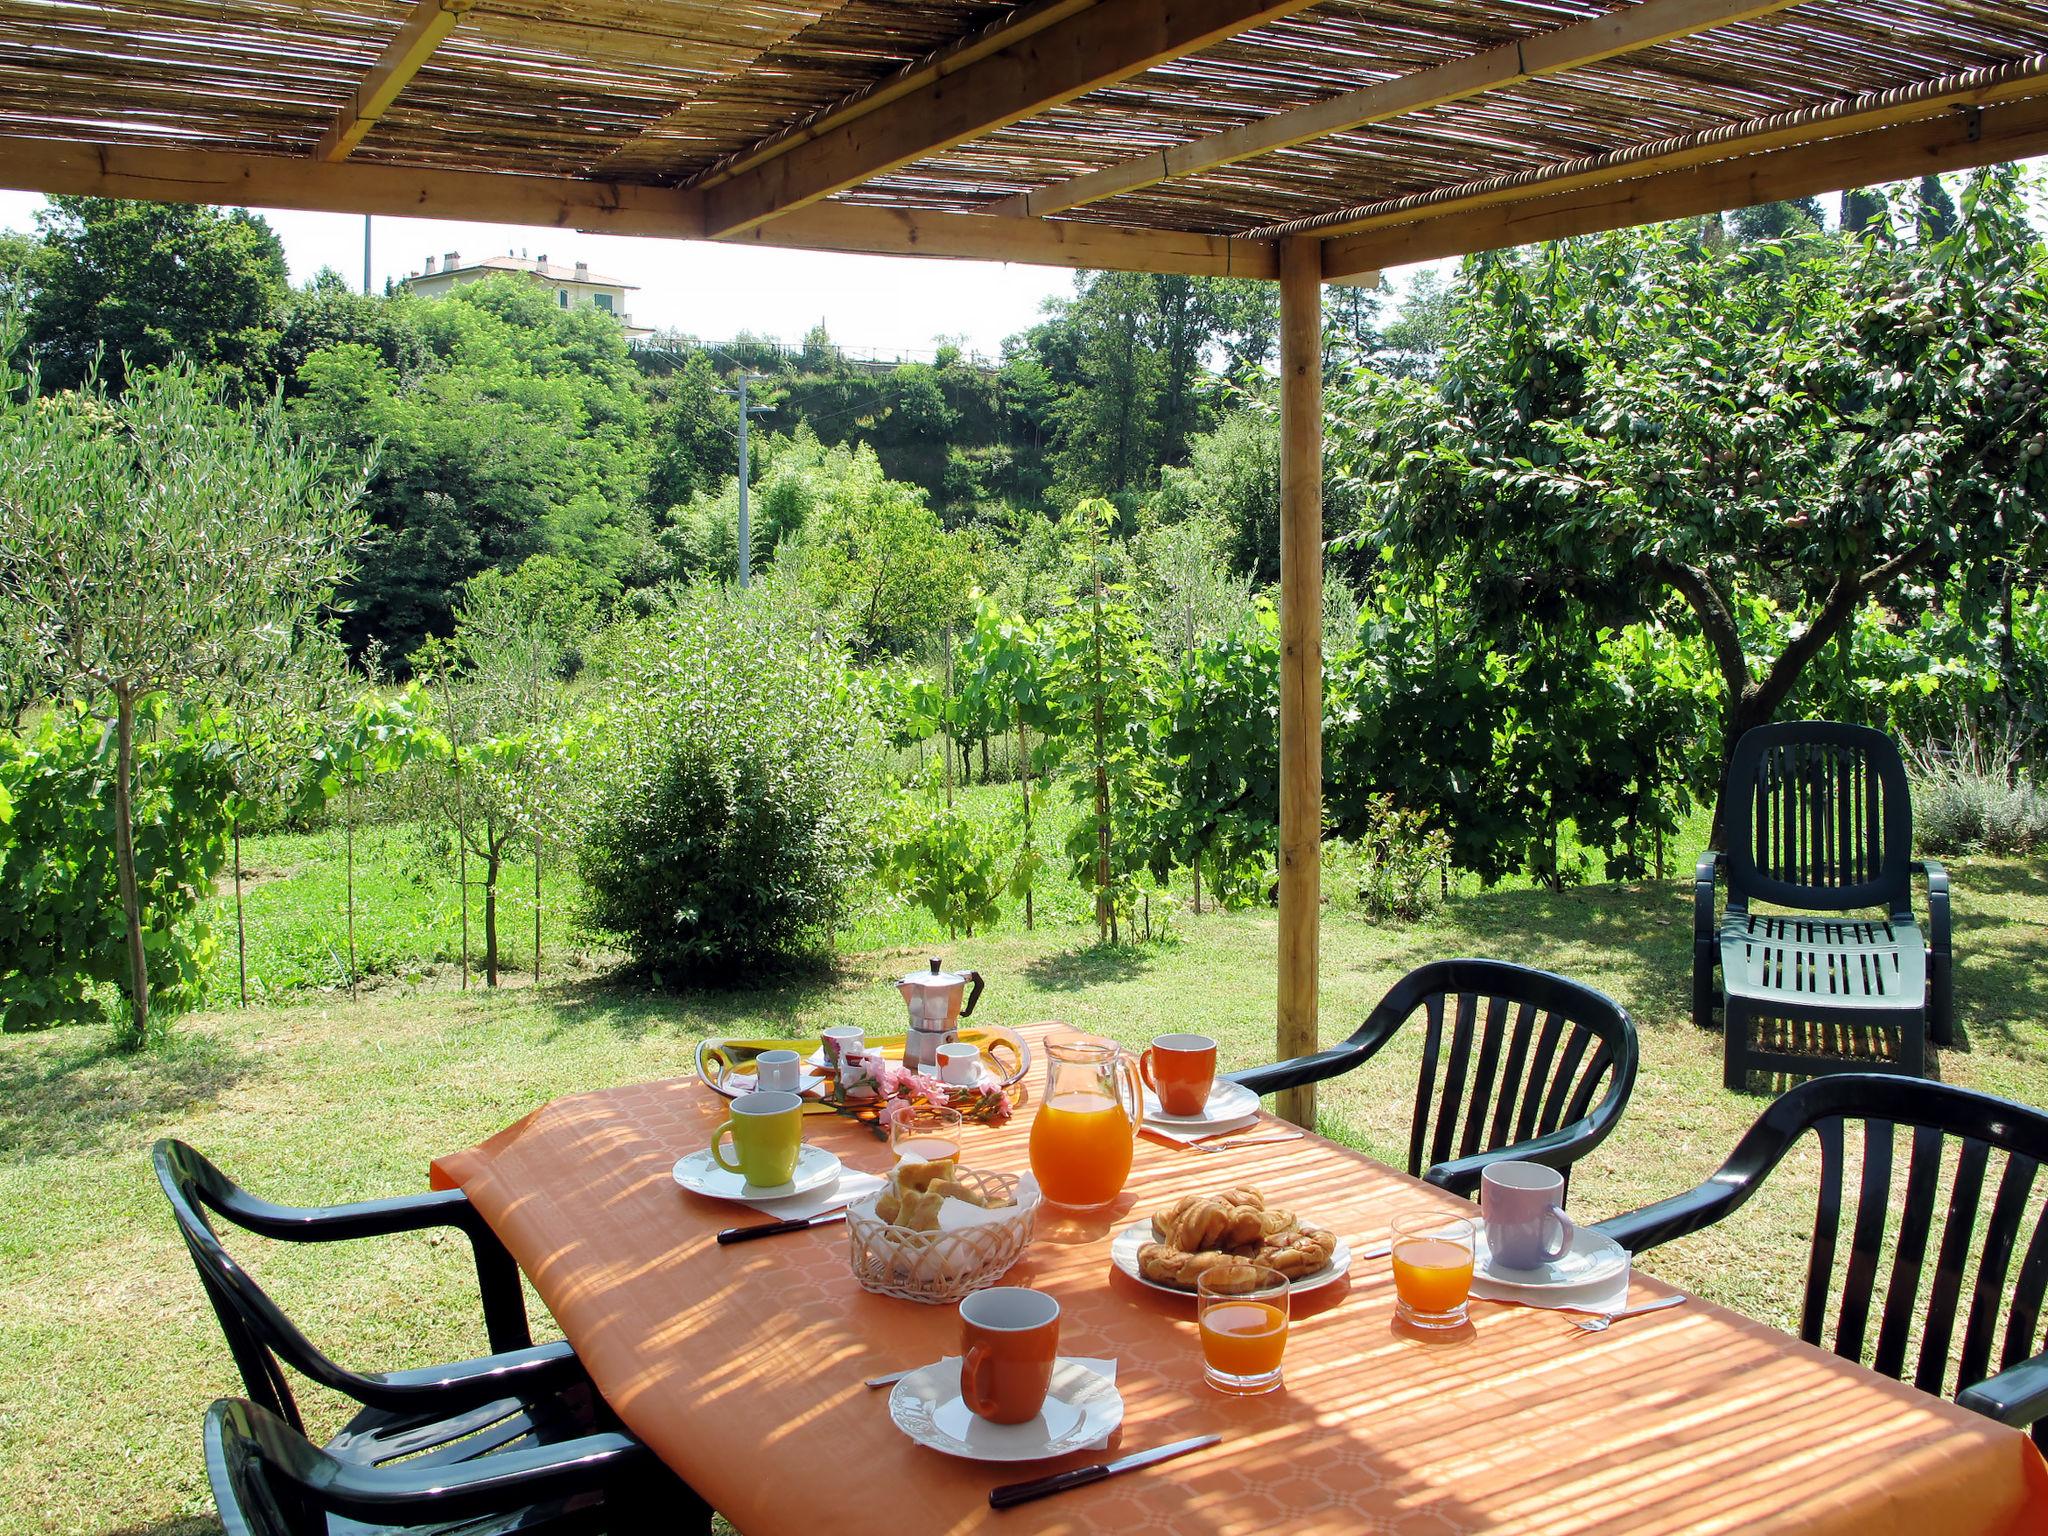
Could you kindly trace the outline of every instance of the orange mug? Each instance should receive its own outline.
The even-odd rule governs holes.
[[[1054,1297],[1023,1287],[996,1287],[972,1293],[959,1304],[962,1327],[961,1393],[970,1412],[995,1424],[1026,1424],[1038,1416],[1048,1392],[1057,1352],[1060,1308]]]
[[[1163,1114],[1191,1119],[1204,1113],[1213,1088],[1216,1070],[1217,1042],[1208,1036],[1190,1033],[1174,1033],[1157,1036],[1140,1058],[1140,1073],[1158,1099]]]

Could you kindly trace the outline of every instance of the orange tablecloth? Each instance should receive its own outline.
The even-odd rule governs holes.
[[[563,1098],[432,1168],[437,1187],[462,1186],[526,1271],[618,1415],[747,1536],[818,1532],[938,1533],[971,1530],[1215,1533],[1701,1532],[1777,1530],[1871,1536],[2048,1531],[2048,1471],[2027,1437],[1702,1301],[1584,1336],[1555,1315],[1477,1303],[1469,1336],[1437,1344],[1397,1332],[1387,1261],[1358,1261],[1350,1280],[1297,1312],[1282,1391],[1260,1399],[1228,1399],[1203,1387],[1192,1305],[1146,1290],[1111,1269],[1107,1247],[1115,1229],[1178,1194],[1244,1182],[1359,1244],[1380,1241],[1393,1212],[1460,1203],[1363,1156],[1312,1137],[1224,1159],[1141,1140],[1132,1181],[1115,1215],[1082,1220],[1042,1211],[1037,1240],[1006,1281],[1049,1289],[1062,1301],[1064,1352],[1117,1358],[1127,1414],[1114,1452],[1220,1430],[1223,1446],[998,1516],[985,1505],[990,1486],[1052,1467],[986,1468],[923,1450],[900,1435],[864,1377],[957,1353],[956,1311],[868,1295],[851,1280],[842,1225],[721,1249],[715,1231],[763,1216],[682,1193],[669,1176],[675,1157],[705,1145],[725,1102],[691,1078]],[[805,1133],[858,1168],[885,1169],[887,1148],[852,1123],[813,1116]],[[1028,1106],[1009,1128],[974,1131],[973,1163],[1022,1169]],[[1637,1300],[1669,1291],[1639,1278]]]

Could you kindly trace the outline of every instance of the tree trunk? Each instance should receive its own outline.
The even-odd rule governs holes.
[[[1109,788],[1106,764],[1106,734],[1103,697],[1101,604],[1102,584],[1098,567],[1094,584],[1094,620],[1092,638],[1093,667],[1091,708],[1094,742],[1095,803],[1097,822],[1097,893],[1098,941],[1115,937],[1115,915],[1109,894],[1111,837]]]
[[[356,952],[353,935],[353,785],[351,781],[345,784],[344,817],[345,837],[345,916],[347,943],[347,985],[351,1001],[356,998]]]
[[[129,1027],[117,1036],[117,1045],[123,1049],[139,1049],[148,1038],[148,983],[140,896],[135,860],[132,819],[134,698],[125,691],[116,690],[116,766],[114,790],[114,843],[117,883],[123,911],[129,967]]]
[[[536,989],[540,983],[542,944],[541,866],[542,862],[542,847],[540,834],[536,833],[534,839],[533,895],[534,899],[534,934],[535,948],[533,964],[533,979]]]
[[[1017,726],[1019,746],[1019,770],[1018,781],[1021,789],[1023,829],[1026,857],[1030,856],[1034,850],[1032,835],[1028,741],[1020,703],[1017,707]],[[1033,906],[1033,886],[1035,879],[1027,874],[1024,896],[1024,908],[1028,932],[1034,929]]]
[[[1193,911],[1195,915],[1202,915],[1202,891],[1200,861],[1200,854],[1198,853],[1192,867],[1193,905]]]
[[[487,987],[494,988],[498,986],[497,898],[497,886],[501,862],[500,854],[495,848],[486,858],[485,905],[484,909]]]
[[[239,820],[232,825],[235,905],[237,936],[239,997],[241,1008],[247,1008],[246,941],[244,917]]]

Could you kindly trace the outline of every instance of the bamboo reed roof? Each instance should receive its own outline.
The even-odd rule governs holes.
[[[1229,6],[1206,0],[1222,21],[1185,51],[1147,46],[1152,58],[962,135],[893,136],[919,153],[875,156],[872,173],[817,182],[831,203],[892,211],[1027,214],[1019,195],[1050,196],[1081,176],[1132,182],[1047,208],[1056,221],[1221,236],[1300,228],[1504,178],[1529,177],[1666,141],[1684,143],[1778,114],[1806,114],[2002,67],[2048,97],[2048,4],[2008,0],[1822,0],[1749,6],[1718,0],[1325,0],[1307,5]],[[882,100],[922,63],[1050,12],[1052,28],[1119,10],[1142,23],[1141,0],[1043,0],[1024,10],[980,0],[326,0],[0,0],[0,174],[6,183],[42,185],[22,144],[129,145],[200,154],[309,158],[361,106],[350,166],[520,174],[732,197],[731,214],[711,219],[713,237],[818,198],[759,191],[757,165],[837,124],[848,101]],[[1652,7],[1698,14],[1679,35],[1547,72],[1532,72],[1239,158],[1170,175],[1128,175],[1209,138],[1391,83],[1457,75],[1485,54]],[[444,27],[393,64],[435,6],[448,12]],[[389,104],[362,106],[379,71],[397,82]],[[862,167],[859,141],[838,150],[838,166]],[[887,106],[865,119],[880,140]]]

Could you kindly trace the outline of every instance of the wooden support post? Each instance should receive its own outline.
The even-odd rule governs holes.
[[[1283,647],[1280,680],[1280,846],[1278,892],[1277,1056],[1284,1060],[1317,1050],[1320,885],[1322,665],[1322,518],[1321,241],[1291,237],[1280,245],[1281,420],[1280,615]],[[1314,1127],[1315,1086],[1307,1085],[1278,1094],[1277,1113],[1300,1126]]]

